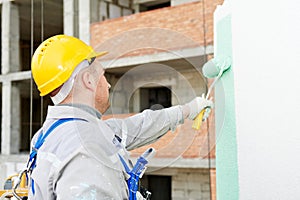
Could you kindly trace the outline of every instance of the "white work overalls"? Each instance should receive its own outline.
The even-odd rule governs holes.
[[[119,159],[118,154],[122,154],[126,158],[126,151],[148,144],[153,142],[166,133],[169,129],[175,129],[178,124],[183,123],[183,119],[181,107],[177,106],[162,110],[156,111],[152,111],[148,110],[141,113],[125,119],[117,119],[101,120],[96,115],[96,111],[90,112],[93,109],[82,105],[84,109],[68,105],[63,106],[50,106],[48,109],[48,114],[42,129],[45,131],[56,121],[63,118],[71,118],[82,119],[67,122],[59,126],[46,138],[44,143],[39,149],[37,155],[36,166],[33,171],[31,177],[34,182],[34,196],[30,189],[29,196],[29,200],[75,199],[81,200],[106,199],[128,199],[127,185],[125,179],[123,167]],[[122,143],[127,147],[121,150],[113,143],[115,136],[122,138]],[[33,145],[36,141],[41,131],[38,131],[32,141]]]

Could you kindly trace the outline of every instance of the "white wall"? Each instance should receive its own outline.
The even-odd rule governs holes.
[[[231,0],[232,12],[233,66],[235,85],[236,119],[237,131],[240,198],[241,199],[300,199],[300,194],[300,126],[300,28],[299,22],[300,16],[300,0],[277,1],[269,0]]]

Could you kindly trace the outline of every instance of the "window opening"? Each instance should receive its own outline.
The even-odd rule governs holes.
[[[141,88],[140,91],[140,110],[142,111],[146,109],[158,110],[172,106],[171,105],[171,91],[169,88],[165,87],[153,87],[149,88]]]

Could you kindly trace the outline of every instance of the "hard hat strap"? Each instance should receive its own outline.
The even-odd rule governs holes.
[[[62,86],[60,90],[55,96],[51,97],[52,102],[56,105],[62,102],[69,94],[73,86],[74,82],[74,80],[77,74],[83,69],[89,66],[89,63],[86,59],[79,64],[77,66],[73,72],[71,76]]]

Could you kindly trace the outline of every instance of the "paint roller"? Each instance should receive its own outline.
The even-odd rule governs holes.
[[[212,90],[216,83],[220,78],[226,70],[227,71],[231,66],[231,58],[229,57],[225,57],[221,56],[216,58],[212,59],[205,63],[202,69],[202,71],[203,75],[207,78],[215,78],[213,82],[208,89],[207,93],[205,97],[207,99],[208,99]],[[192,128],[199,130],[203,121],[205,121],[210,111],[210,108],[204,108],[198,115],[195,119],[193,123]]]

